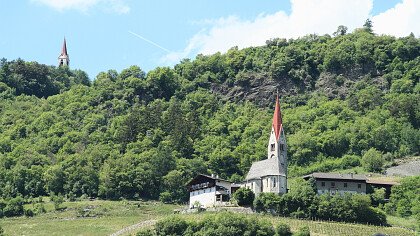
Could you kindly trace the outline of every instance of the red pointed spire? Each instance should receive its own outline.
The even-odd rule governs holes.
[[[273,117],[273,123],[272,123],[274,130],[276,138],[277,141],[279,139],[282,128],[282,118],[280,106],[279,102],[279,98],[278,93],[276,99],[275,109]]]
[[[64,37],[64,40],[62,48],[61,56],[67,56],[68,54],[67,53],[66,40]]]

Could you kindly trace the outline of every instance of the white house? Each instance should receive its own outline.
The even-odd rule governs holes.
[[[270,192],[280,194],[287,193],[287,150],[286,139],[283,127],[281,111],[278,96],[277,96],[273,118],[271,131],[267,149],[267,159],[253,163],[242,185],[242,186],[250,189],[257,195],[262,192]]]
[[[192,208],[197,207],[201,207],[205,208],[225,205],[229,202],[231,195],[238,187],[231,182],[223,179],[218,178],[218,176],[211,176],[200,174],[193,179],[188,183],[188,188],[190,195],[189,207]]]

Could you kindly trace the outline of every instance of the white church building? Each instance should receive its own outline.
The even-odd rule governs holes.
[[[242,186],[250,189],[257,195],[262,192],[268,192],[282,194],[287,192],[287,147],[285,135],[283,128],[282,117],[278,95],[276,101],[272,124],[272,127],[267,148],[267,159],[256,162],[253,163],[244,181],[241,185]]]
[[[199,175],[188,183],[188,189],[190,193],[190,198],[189,205],[191,209],[197,206],[206,208],[210,207],[226,205],[229,201],[232,194],[240,187],[244,187],[252,190],[257,195],[263,192],[268,192],[282,194],[287,193],[287,148],[285,134],[283,129],[282,116],[278,97],[277,95],[271,131],[267,149],[267,159],[259,161],[253,163],[244,181],[238,185],[219,178],[217,176]]]

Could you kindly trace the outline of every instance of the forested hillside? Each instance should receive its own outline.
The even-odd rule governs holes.
[[[276,88],[280,94],[289,154],[291,177],[315,171],[329,171],[363,165],[366,170],[379,172],[396,158],[419,154],[420,140],[420,40],[412,35],[402,38],[374,35],[368,27],[349,34],[339,30],[334,36],[309,35],[296,40],[270,39],[265,46],[242,49],[232,48],[226,54],[200,55],[194,60],[185,59],[172,68],[160,67],[145,73],[136,65],[119,72],[112,70],[100,73],[90,82],[83,71],[50,67],[33,62],[2,60],[0,66],[0,197],[47,195],[51,193],[73,196],[85,195],[110,199],[127,198],[160,198],[166,201],[186,201],[185,183],[197,173],[218,173],[221,177],[238,181],[246,174],[252,162],[266,158],[266,146],[269,135]]]

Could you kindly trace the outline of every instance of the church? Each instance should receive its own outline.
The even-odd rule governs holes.
[[[277,95],[270,136],[267,148],[267,159],[256,162],[253,163],[244,181],[241,186],[251,189],[256,195],[263,192],[268,192],[282,194],[287,192],[287,148],[285,135],[283,127],[282,117],[278,95]]]
[[[228,205],[231,195],[240,187],[251,189],[257,195],[263,192],[281,194],[287,193],[287,150],[286,139],[283,127],[282,117],[278,94],[276,100],[270,135],[267,147],[267,158],[253,163],[243,183],[237,184],[221,179],[214,175],[210,176],[200,174],[187,184],[190,195],[190,208],[199,207],[203,208]]]

